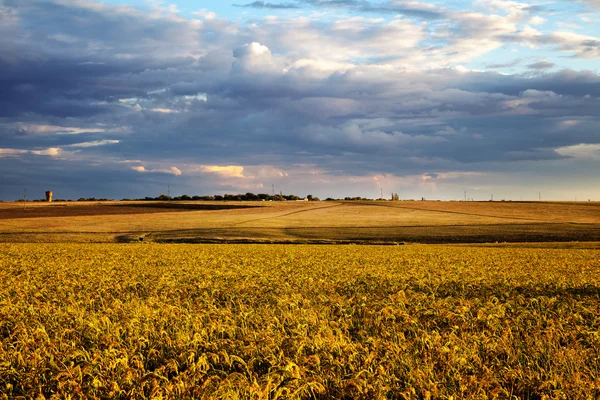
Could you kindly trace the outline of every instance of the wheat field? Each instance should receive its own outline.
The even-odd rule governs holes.
[[[316,399],[594,399],[600,396],[600,250],[576,249],[490,248],[465,246],[386,246],[92,244],[0,244],[0,389],[0,398],[86,398]]]

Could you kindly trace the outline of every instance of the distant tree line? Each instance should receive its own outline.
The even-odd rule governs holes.
[[[372,199],[360,197],[346,197],[342,199],[327,198],[326,201],[342,201],[340,200],[349,201],[368,201],[372,200]]]
[[[172,197],[162,194],[156,197],[132,198],[124,198],[120,201],[298,201],[302,200],[311,201],[320,201],[319,198],[310,194],[303,198],[293,194],[285,195],[282,193],[273,195],[264,193],[256,194],[250,192],[243,194],[227,194],[221,195],[191,196],[186,194]],[[54,202],[70,202],[74,201],[85,202],[95,202],[114,201],[114,199],[87,197],[83,197],[76,200],[55,199]],[[373,201],[374,199],[362,197],[352,197],[336,198],[328,197],[324,201]],[[392,201],[398,201],[399,197],[397,193],[392,193]],[[45,202],[45,199],[34,199],[26,201],[35,202]],[[17,202],[24,202],[24,199],[18,199]],[[383,201],[387,199],[380,198],[376,200]],[[413,200],[404,200],[408,202]]]
[[[290,194],[291,195],[277,194],[274,195],[262,193],[256,194],[250,192],[243,194],[229,194],[209,196],[192,196],[184,194],[184,195],[172,197],[165,195],[161,195],[157,197],[146,197],[142,199],[129,199],[127,198],[121,200],[123,201],[201,201],[296,201],[305,199],[308,201],[321,201],[318,197],[309,194],[306,198],[302,198],[296,195]]]
[[[21,199],[16,199],[15,202],[46,202],[46,198],[36,199],[27,199],[19,198]],[[53,199],[53,202],[72,202],[75,200],[65,199]],[[101,199],[97,199],[94,201],[108,201],[108,199],[104,199],[100,200]],[[85,201],[80,199],[76,201]]]
[[[296,201],[300,200],[313,201],[320,201],[319,198],[310,194],[303,198],[293,194],[285,195],[281,193],[274,195],[262,193],[256,194],[248,192],[244,194],[232,194],[200,196],[191,196],[186,194],[172,197],[162,194],[156,197],[132,198],[124,198],[120,201]],[[56,199],[52,202],[96,202],[115,201],[115,199],[88,197],[83,197],[76,200],[64,199]],[[30,199],[26,200],[21,198],[14,201],[18,202],[45,202],[45,199]]]

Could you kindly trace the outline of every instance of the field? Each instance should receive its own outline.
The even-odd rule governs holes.
[[[404,399],[543,399],[592,399],[600,397],[600,250],[494,248],[414,245],[410,246],[209,245],[141,244],[0,244],[0,384],[0,398],[176,398],[271,399],[287,398]]]
[[[597,399],[600,392],[600,203],[315,202],[311,203],[112,203],[0,204],[0,342],[0,399],[56,398],[177,399]]]
[[[142,236],[145,241],[197,243],[202,242],[236,242],[309,243],[351,242],[466,243],[525,242],[600,242],[600,203],[591,202],[569,203],[469,202],[251,202],[146,203],[114,202],[110,203],[76,203],[34,204],[0,203],[0,242],[117,242],[138,241]]]

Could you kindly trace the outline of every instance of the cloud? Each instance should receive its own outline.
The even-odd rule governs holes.
[[[65,146],[65,147],[76,148],[85,148],[101,146],[112,144],[117,144],[121,141],[119,140],[97,140],[99,141],[95,141],[87,142],[77,143]]]
[[[178,168],[174,167],[170,167],[166,172],[172,174],[176,176],[182,175],[182,173]]]
[[[0,148],[0,157],[8,157],[25,154],[29,153],[29,151],[27,150],[14,149],[6,148]]]
[[[227,177],[244,178],[244,166],[201,166],[198,168],[202,171],[220,174]]]
[[[487,69],[494,69],[509,68],[514,67],[520,64],[523,61],[520,59],[516,59],[512,61],[507,63],[495,64],[491,64],[486,66]]]
[[[577,144],[577,145],[561,147],[556,149],[556,152],[567,157],[579,158],[583,159],[596,160],[600,160],[600,144]]]
[[[88,128],[68,127],[47,125],[33,124],[18,124],[18,129],[24,133],[31,134],[39,135],[46,134],[71,134],[75,135],[85,133],[98,133],[107,131],[103,128]]]
[[[167,114],[172,113],[178,113],[181,111],[165,108],[152,108],[151,111],[154,112]]]
[[[0,157],[8,157],[21,156],[29,154],[40,156],[45,156],[56,157],[62,154],[62,149],[53,147],[51,148],[47,148],[39,150],[28,150],[18,149],[4,148],[0,148]]]
[[[564,32],[556,32],[538,40],[538,42],[555,44],[561,51],[574,53],[577,57],[585,59],[600,59],[600,38],[592,36],[562,31]]]
[[[103,146],[114,144],[118,144],[120,140],[112,140],[104,139],[106,140],[101,140],[86,142],[81,142],[70,144],[65,144],[58,147],[52,147],[33,149],[0,148],[0,157],[23,157],[27,155],[43,156],[47,156],[55,158],[60,157],[64,159],[76,159],[75,155],[83,150]]]
[[[370,189],[379,195],[378,181],[404,188],[418,198],[418,188],[446,190],[481,178],[479,172],[492,181],[503,172],[521,180],[515,164],[534,175],[562,165],[567,172],[582,158],[569,157],[556,150],[597,141],[600,101],[600,74],[580,67],[598,55],[593,30],[584,35],[552,30],[557,19],[567,19],[515,1],[480,1],[476,7],[445,6],[409,1],[310,1],[257,3],[253,6],[298,5],[294,12],[262,18],[248,12],[233,20],[221,18],[206,10],[187,16],[173,8],[157,6],[136,8],[81,1],[4,0],[0,14],[0,136],[2,143],[0,168],[6,172],[6,187],[20,187],[19,180],[36,179],[26,171],[52,161],[52,168],[43,170],[47,179],[53,170],[72,177],[73,188],[84,187],[84,172],[98,180],[123,179],[123,186],[142,193],[164,191],[162,184],[177,175],[178,184],[190,191],[270,189],[272,183],[289,191],[308,191],[313,186],[329,196]],[[497,55],[523,46],[519,59],[503,59]],[[445,181],[438,177],[470,172]],[[549,22],[531,27],[543,17]],[[511,68],[500,73],[493,68]]]
[[[62,149],[58,148],[46,148],[48,149],[38,150],[34,150],[30,151],[31,154],[54,157],[60,155],[62,151]]]
[[[141,173],[153,173],[168,174],[176,176],[178,176],[182,175],[182,174],[181,170],[176,167],[173,166],[168,168],[161,168],[149,169],[144,166],[139,165],[141,166],[135,166],[131,167],[131,170]]]
[[[526,66],[530,69],[539,70],[551,69],[557,66],[553,63],[545,61],[540,61]]]
[[[538,16],[533,16],[529,21],[530,24],[533,25],[540,25],[546,23],[547,21],[546,19]]]
[[[297,9],[301,7],[297,4],[291,3],[272,3],[261,1],[256,1],[248,4],[238,5],[233,5],[237,7],[247,8],[270,9]]]
[[[233,67],[234,72],[239,73],[248,73],[252,74],[257,73],[261,74],[276,73],[281,72],[283,67],[273,55],[268,47],[257,42],[253,42],[236,48],[233,51],[233,56],[235,60]]]
[[[395,0],[383,2],[370,2],[366,0],[299,0],[295,3],[270,3],[261,1],[257,1],[243,5],[238,5],[238,7],[260,8],[273,9],[296,9],[302,6],[309,6],[318,8],[347,9],[363,13],[382,13],[401,14],[406,16],[431,20],[442,18],[446,12],[431,4],[416,1],[400,0]]]
[[[584,3],[593,8],[600,10],[600,0],[584,0]]]

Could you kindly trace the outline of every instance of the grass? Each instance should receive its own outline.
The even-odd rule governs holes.
[[[594,399],[600,397],[600,249],[570,249],[494,248],[462,246],[346,246],[87,244],[0,244],[0,385],[0,398],[84,398],[331,399],[488,399]]]

